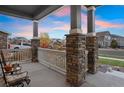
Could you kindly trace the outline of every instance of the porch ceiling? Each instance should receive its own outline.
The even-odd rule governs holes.
[[[63,6],[59,5],[0,5],[0,13],[3,14],[13,16],[27,19],[32,20],[38,20],[44,17],[52,12],[57,9]]]
[[[31,20],[37,20],[41,19],[54,11],[59,8],[63,6],[64,5],[0,5],[0,13],[3,14],[12,16],[17,17],[18,17]],[[93,5],[85,5],[87,8]],[[95,5],[93,6],[97,7],[100,5]]]

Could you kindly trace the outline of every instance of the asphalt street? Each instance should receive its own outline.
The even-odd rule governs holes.
[[[98,54],[99,52],[99,56],[108,57],[116,58],[123,59],[124,59],[124,49],[99,49]]]

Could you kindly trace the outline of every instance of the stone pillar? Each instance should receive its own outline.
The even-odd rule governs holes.
[[[97,71],[98,55],[98,45],[97,41],[98,43],[97,38],[96,36],[91,36],[87,35],[86,40],[86,47],[88,51],[88,72],[92,74],[95,74]]]
[[[38,62],[38,48],[40,44],[40,41],[38,37],[38,21],[34,20],[33,23],[33,39],[31,40],[32,52],[32,62]]]
[[[38,39],[33,39],[31,40],[32,52],[32,61],[33,63],[38,62],[38,48],[40,44],[40,40]]]
[[[97,39],[95,31],[95,7],[94,6],[90,6],[89,8],[88,6],[88,16],[87,14],[88,18],[87,16],[88,20],[88,34],[86,38],[86,47],[88,51],[88,72],[93,74],[96,73],[97,69],[98,55],[98,46]]]
[[[85,55],[86,45],[85,47],[86,40],[86,36],[82,34],[80,33],[82,33],[81,28],[81,6],[71,6],[71,27],[70,34],[66,35],[66,72],[67,70],[66,77],[66,81],[72,86],[80,86],[85,80]]]

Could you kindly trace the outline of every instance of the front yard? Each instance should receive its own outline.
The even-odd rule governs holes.
[[[99,58],[99,62],[102,64],[109,64],[107,65],[117,66],[124,67],[124,61],[122,61],[111,59],[107,59]]]

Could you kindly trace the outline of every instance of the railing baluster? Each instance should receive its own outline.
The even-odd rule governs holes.
[[[41,57],[41,62],[46,62],[46,63],[50,65],[48,66],[52,66],[52,65],[63,70],[64,71],[66,71],[66,52],[64,51],[62,51],[50,49],[39,48],[39,50],[38,50],[40,54],[39,55],[39,60]]]
[[[20,61],[25,61],[29,59],[31,59],[32,55],[32,53],[31,48],[27,49],[4,49],[2,50],[4,55],[5,61],[7,62]]]

